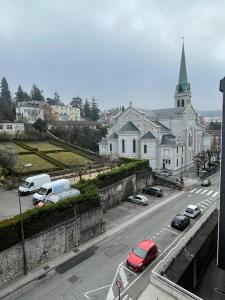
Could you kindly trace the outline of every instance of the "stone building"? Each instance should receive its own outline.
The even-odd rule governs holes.
[[[148,159],[151,167],[155,170],[167,168],[174,171],[174,173],[179,172],[181,168],[187,168],[192,165],[193,157],[198,153],[210,147],[210,136],[206,131],[204,126],[198,122],[197,114],[192,105],[190,84],[187,79],[184,45],[183,45],[181,58],[179,78],[175,91],[174,100],[174,108],[169,108],[152,110],[133,107],[132,102],[124,111],[119,113],[114,120],[113,124],[109,129],[107,135],[99,144],[99,151],[101,155],[107,156],[113,159],[120,157],[141,158]]]

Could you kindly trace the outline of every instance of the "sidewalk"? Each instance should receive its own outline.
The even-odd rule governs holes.
[[[109,230],[102,234],[82,244],[76,248],[65,254],[57,257],[47,262],[49,268],[47,268],[46,263],[40,266],[33,271],[29,272],[27,276],[23,276],[16,280],[12,283],[1,290],[0,291],[0,299],[3,299],[8,296],[15,292],[19,292],[19,290],[36,280],[44,276],[48,273],[56,268],[70,259],[83,252],[113,235],[119,232],[132,224],[145,217],[154,211],[166,204],[172,201],[184,193],[182,190],[178,192],[176,191],[170,195],[166,198],[159,202],[154,202],[154,204],[148,208],[143,207],[143,209],[139,214],[135,209],[133,212],[133,216],[128,219],[124,220],[123,216],[120,220],[117,216],[117,225],[110,224]]]

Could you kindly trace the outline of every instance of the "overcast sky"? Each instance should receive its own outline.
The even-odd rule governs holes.
[[[175,0],[166,0],[162,1],[154,0],[0,0],[0,77],[6,76],[12,92],[15,92],[20,83],[25,90],[30,91],[32,84],[36,83],[44,92],[44,97],[52,97],[55,90],[59,93],[63,101],[68,103],[72,97],[78,95],[90,98],[94,96],[98,100],[100,108],[109,108],[121,105],[127,106],[130,100],[134,106],[152,109],[157,108],[170,107],[174,105],[173,95],[178,79],[182,42],[182,36],[185,36],[185,48],[188,78],[191,85],[192,97],[192,103],[197,110],[221,109],[222,96],[218,89],[219,81],[225,74],[225,0],[191,0],[187,1]]]

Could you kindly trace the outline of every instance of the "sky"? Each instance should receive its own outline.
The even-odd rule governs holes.
[[[34,83],[43,91],[45,97],[52,97],[56,90],[64,103],[69,103],[72,97],[78,96],[90,99],[94,96],[97,100],[101,109],[107,109],[118,106],[127,106],[131,100],[133,106],[154,109],[174,106],[174,93],[178,78],[183,36],[184,40],[188,79],[191,85],[193,107],[199,110],[208,110],[221,109],[222,101],[222,94],[218,91],[219,80],[225,76],[225,36],[224,32],[225,24],[225,0],[191,0],[187,1],[175,0],[166,0],[162,1],[154,0],[0,0],[0,77],[6,77],[11,91],[16,92],[19,83],[28,93]]]

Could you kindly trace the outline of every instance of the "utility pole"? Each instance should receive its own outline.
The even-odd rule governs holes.
[[[223,94],[223,106],[222,127],[222,140],[221,155],[220,186],[220,200],[219,210],[218,231],[218,235],[217,256],[217,264],[220,269],[225,270],[225,182],[224,178],[225,172],[225,77],[221,80],[220,81],[220,85],[219,89]]]

